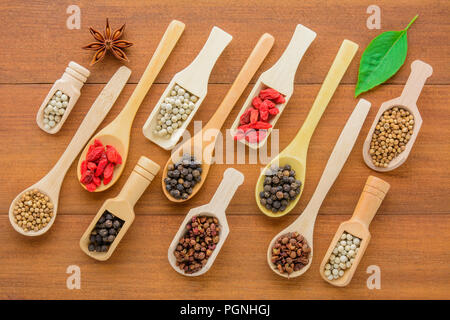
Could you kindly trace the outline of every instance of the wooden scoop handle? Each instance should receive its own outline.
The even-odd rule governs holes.
[[[428,64],[424,62],[419,60],[415,60],[411,65],[411,72],[401,95],[400,99],[402,104],[406,106],[415,106],[427,79],[429,77],[432,75],[433,71],[432,67]]]
[[[219,214],[224,213],[239,186],[243,183],[244,179],[244,175],[236,169],[232,168],[228,168],[224,173],[223,179],[220,184],[213,197],[209,204],[214,209],[215,213]]]
[[[369,176],[367,180],[361,195],[355,209],[351,220],[357,220],[364,224],[368,228],[372,220],[383,200],[386,194],[390,188],[390,184],[383,180],[373,176]]]
[[[136,113],[139,107],[167,59],[184,31],[185,24],[173,19],[167,28],[154,53],[145,70],[132,94],[127,103],[114,122],[119,125],[129,124],[130,129]]]

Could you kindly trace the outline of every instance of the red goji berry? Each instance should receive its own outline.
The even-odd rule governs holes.
[[[260,110],[260,117],[262,121],[267,121],[269,117],[269,110]]]
[[[90,145],[87,152],[86,157],[90,155],[93,151],[95,149],[95,145],[93,144],[94,145]]]
[[[81,175],[80,182],[83,183],[85,185],[91,182],[93,177],[93,175],[91,171],[87,170]]]
[[[262,109],[264,105],[265,110],[266,108],[267,110],[275,107],[275,103],[270,100],[266,99],[267,100],[264,100],[261,106]]]
[[[97,186],[94,182],[90,182],[92,183],[89,183],[85,185],[86,189],[90,192],[92,192],[96,190]]]
[[[104,159],[101,159],[98,164],[95,172],[95,176],[98,177],[102,175],[108,163],[108,161],[105,157]]]
[[[256,123],[251,124],[251,128],[254,129],[267,129],[272,128],[272,125],[270,123],[261,121],[257,121]]]
[[[96,147],[91,151],[93,152],[88,153],[86,159],[89,162],[94,162],[100,158],[104,152],[104,147]]]
[[[258,141],[258,132],[257,134],[256,130],[250,130],[245,136],[245,138],[248,142],[253,143],[259,142]]]
[[[96,170],[97,166],[97,164],[93,162],[88,162],[87,165],[87,169],[93,172]]]
[[[279,113],[279,109],[275,107],[276,108],[269,109],[270,116],[271,115],[277,115]]]
[[[260,105],[262,104],[262,100],[257,96],[253,98],[252,103],[253,107],[257,109],[259,109]]]
[[[98,139],[95,139],[94,142],[94,146],[97,147],[103,147],[103,146],[102,142]]]
[[[104,180],[112,178],[114,169],[114,163],[108,163],[108,164],[104,170],[103,174]]]
[[[240,117],[240,123],[241,125],[248,124],[250,121],[250,114],[252,110],[252,108],[248,108]]]
[[[94,176],[92,180],[97,187],[101,185],[101,179],[99,177],[95,176]]]
[[[122,163],[122,159],[120,155],[116,149],[112,146],[108,145],[106,147],[106,151],[107,159],[111,162],[115,164],[120,164]]]
[[[261,90],[259,94],[259,96],[262,100],[271,99],[269,100],[277,99],[280,95],[281,94],[277,91],[271,88],[266,88],[268,89]]]
[[[82,175],[86,172],[87,168],[87,162],[85,159],[81,164],[80,169],[81,175]]]
[[[112,176],[108,178],[104,178],[103,180],[103,184],[105,185],[110,184],[108,183],[112,180]]]
[[[240,140],[244,138],[245,137],[245,133],[242,129],[238,129],[236,132],[235,137],[234,135],[234,140]]]
[[[257,109],[253,109],[251,110],[250,119],[250,123],[254,123],[258,121],[259,115],[259,111]]]
[[[280,93],[279,97],[273,100],[274,102],[274,103],[278,104],[282,104],[286,102],[284,101],[286,101],[284,96],[281,94]]]

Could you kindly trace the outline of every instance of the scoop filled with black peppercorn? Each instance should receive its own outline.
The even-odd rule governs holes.
[[[94,229],[90,233],[88,249],[90,251],[103,252],[107,252],[110,246],[114,241],[116,237],[119,233],[124,222],[122,219],[116,217],[111,213],[109,211],[105,211],[96,224]]]
[[[164,192],[169,199],[176,202],[186,200],[193,195],[195,186],[201,182],[203,169],[202,168],[202,164],[196,160],[195,156],[188,154],[184,154],[179,160],[173,163],[169,163],[166,168],[166,174],[163,179]]]
[[[296,171],[292,169],[291,165],[287,164],[281,167],[273,165],[269,168],[265,170],[263,178],[263,188],[258,193],[258,200],[260,205],[273,214],[282,213],[285,211],[291,201],[295,199],[301,192],[302,186],[302,182],[296,179]]]

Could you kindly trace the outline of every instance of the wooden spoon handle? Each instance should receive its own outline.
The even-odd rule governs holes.
[[[224,213],[239,186],[243,183],[244,179],[244,175],[236,169],[232,168],[228,168],[224,173],[223,179],[220,184],[217,190],[209,204],[213,208],[215,213],[219,215]]]
[[[132,123],[137,111],[151,86],[171,53],[182,34],[186,25],[178,20],[173,20],[168,26],[153,55],[129,100],[114,122],[119,126],[123,126],[127,125],[131,128]]]
[[[64,152],[58,161],[47,175],[45,181],[41,181],[48,184],[49,188],[56,188],[58,189],[67,171],[73,162],[110,110],[127,82],[131,74],[131,70],[124,66],[121,66],[116,72],[109,81],[98,96],[86,115],[72,139]]]
[[[219,130],[233,108],[239,98],[271,49],[274,43],[274,37],[266,32],[260,38],[231,86],[219,107],[206,125],[204,130],[212,128]]]
[[[357,204],[353,214],[351,220],[357,220],[364,224],[368,228],[372,220],[383,200],[390,187],[389,183],[388,183],[383,180],[373,176],[369,176],[367,180],[362,193]]]
[[[402,104],[406,106],[415,106],[426,81],[428,77],[432,75],[433,71],[432,67],[428,64],[424,62],[419,60],[415,60],[411,65],[411,72],[401,95],[400,99]]]
[[[358,49],[358,45],[352,41],[344,40],[333,62],[312,106],[304,123],[294,139],[288,147],[291,150],[308,150],[304,146],[308,146],[312,135],[321,117],[329,103],[355,54]],[[304,158],[302,155],[300,158]]]
[[[371,103],[361,98],[348,120],[338,139],[328,160],[317,187],[305,211],[309,214],[317,215],[318,212],[323,201],[331,187],[337,178],[347,159],[354,145],[371,106]]]

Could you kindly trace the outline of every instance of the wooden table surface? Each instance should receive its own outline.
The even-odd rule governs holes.
[[[0,17],[5,26],[0,59],[0,107],[2,111],[0,131],[0,209],[0,299],[363,299],[450,298],[450,172],[450,71],[449,66],[450,38],[449,1],[416,0],[376,1],[381,10],[381,30],[369,30],[366,26],[368,1],[270,1],[76,1],[81,9],[81,30],[68,30],[66,25],[68,1],[5,1],[0,6]],[[286,46],[298,22],[317,32],[317,37],[300,64],[295,80],[295,93],[277,124],[280,134],[280,149],[288,144],[302,124],[342,40],[349,39],[359,44],[360,48],[317,128],[310,145],[305,190],[296,208],[288,215],[279,219],[270,219],[260,213],[253,199],[254,185],[263,164],[213,165],[202,190],[196,197],[182,205],[174,205],[163,196],[159,175],[136,205],[136,220],[110,260],[102,263],[90,259],[79,249],[78,240],[104,200],[117,194],[140,156],[145,155],[163,166],[170,154],[145,139],[140,129],[172,76],[189,64],[205,41],[214,24],[233,34],[233,40],[219,59],[211,74],[209,92],[195,119],[207,121],[224,96],[257,40],[266,31],[276,38],[274,47],[252,81],[277,60]],[[87,67],[92,53],[79,48],[92,41],[87,26],[103,29],[106,16],[114,29],[127,22],[124,38],[136,44],[127,50],[133,75],[101,127],[110,122],[126,103],[170,20],[177,19],[186,23],[185,32],[144,100],[133,124],[129,158],[123,176],[113,188],[101,194],[91,194],[83,190],[77,182],[75,164],[70,168],[62,186],[57,219],[52,229],[41,238],[28,238],[17,234],[10,225],[7,214],[10,203],[16,194],[45,175],[61,155],[95,98],[109,78],[121,64],[110,56],[90,69],[92,73],[76,106],[60,132],[52,137],[36,127],[35,116],[41,101],[71,59]],[[355,105],[354,90],[361,53],[371,39],[382,31],[403,29],[416,13],[420,15],[408,33],[408,56],[401,70],[383,85],[361,96],[372,103],[372,108],[349,159],[325,200],[319,213],[314,240],[315,256],[310,270],[300,278],[288,280],[276,276],[266,264],[266,248],[271,238],[301,213],[312,195],[339,133]],[[224,171],[229,165],[245,173],[245,181],[227,209],[231,233],[211,270],[202,277],[186,278],[173,271],[167,260],[167,247],[189,208],[206,203],[216,189]],[[381,174],[367,169],[362,158],[362,144],[379,106],[382,102],[399,96],[415,58],[433,65],[434,73],[427,83],[418,102],[424,123],[411,155],[405,164],[392,172]],[[318,268],[322,258],[339,224],[350,217],[366,179],[371,173],[391,183],[391,189],[371,225],[372,240],[351,284],[345,288],[332,287],[321,279]],[[78,265],[81,270],[81,290],[69,290],[66,286],[68,265]],[[366,268],[373,264],[381,269],[381,289],[368,289]],[[225,123],[224,130],[230,126],[253,85],[249,85]]]

